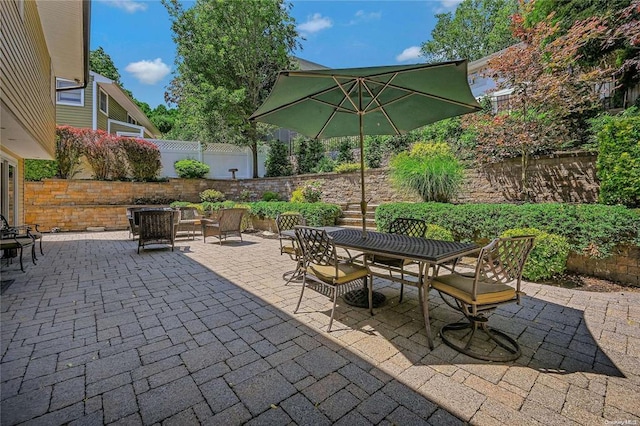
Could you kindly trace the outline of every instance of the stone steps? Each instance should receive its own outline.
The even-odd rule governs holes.
[[[351,227],[356,227],[360,228],[362,225],[362,217],[359,202],[351,202],[340,205],[343,211],[341,216],[336,223],[340,226]],[[378,206],[372,204],[367,207],[366,221],[367,229],[376,229],[375,216],[375,210]]]

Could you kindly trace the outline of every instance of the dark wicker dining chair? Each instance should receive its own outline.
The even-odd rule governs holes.
[[[138,213],[140,218],[138,243],[138,254],[141,247],[145,248],[149,244],[170,244],[173,252],[174,247],[178,215],[179,213],[171,209],[159,210],[142,210]]]
[[[393,272],[400,273],[400,278],[404,281],[399,281],[401,286],[399,302],[402,302],[403,297],[404,283],[405,267],[415,262],[408,260],[395,258],[379,255],[375,255],[370,258],[372,266],[380,267],[385,269],[389,272],[389,276],[393,281]],[[389,225],[388,233],[399,234],[417,237],[424,237],[427,230],[427,222],[421,219],[407,218],[397,218]]]
[[[520,303],[521,295],[521,278],[523,268],[534,241],[534,236],[520,236],[522,237],[498,238],[481,249],[473,275],[453,273],[434,277],[430,285],[437,290],[448,305],[465,315],[466,321],[447,324],[442,327],[440,334],[445,343],[456,350],[474,358],[491,361],[511,361],[517,359],[522,352],[516,340],[499,330],[488,326],[487,313],[506,303]],[[479,337],[474,334],[479,330],[487,339],[478,344]],[[492,341],[497,345],[495,348],[487,347],[488,341]],[[515,287],[507,284],[515,283]]]
[[[316,284],[320,293],[331,296],[333,302],[327,331],[331,330],[336,305],[338,296],[352,290],[362,288],[362,280],[373,279],[368,267],[349,261],[341,260],[337,255],[335,246],[325,230],[303,226],[295,226],[296,240],[302,251],[303,257],[302,273],[303,281],[300,296],[294,314],[298,311],[302,300],[305,288],[312,282]],[[368,286],[369,313],[373,314],[372,303],[372,280]]]
[[[279,238],[280,248],[280,254],[287,254],[290,258],[296,262],[296,269],[284,273],[282,278],[286,281],[285,285],[287,285],[293,280],[302,277],[302,269],[303,263],[302,252],[295,240],[295,236],[283,235],[282,231],[293,230],[295,226],[304,225],[306,224],[304,217],[299,213],[283,213],[277,215],[275,222]]]

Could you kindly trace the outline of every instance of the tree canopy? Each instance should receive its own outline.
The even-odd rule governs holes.
[[[435,15],[438,20],[431,34],[432,39],[422,44],[422,52],[429,62],[435,62],[458,59],[476,60],[501,50],[517,42],[510,30],[510,18],[518,9],[518,0],[464,0],[457,8],[454,14],[450,12]]]
[[[95,50],[90,51],[89,62],[89,66],[91,70],[99,74],[112,80],[122,87],[121,76],[111,57],[106,53],[102,47],[99,47]]]
[[[176,65],[176,75],[166,95],[168,101],[178,104],[180,112],[180,128],[176,131],[183,137],[205,141],[220,141],[247,145],[252,149],[254,166],[253,175],[257,178],[257,125],[248,121],[249,116],[257,109],[267,96],[279,71],[289,67],[290,54],[298,45],[294,19],[289,14],[290,5],[282,0],[233,1],[223,0],[199,0],[188,10],[177,0],[162,0],[172,20],[173,38],[177,46]]]

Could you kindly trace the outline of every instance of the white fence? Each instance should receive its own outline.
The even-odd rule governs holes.
[[[184,159],[194,159],[210,165],[210,172],[204,177],[215,179],[232,179],[232,174],[229,169],[236,169],[235,178],[253,178],[253,167],[252,154],[250,148],[229,144],[213,143],[203,144],[199,142],[191,141],[158,140],[146,139],[158,146],[161,156],[162,168],[159,175],[165,177],[178,177],[174,167],[176,161]],[[263,177],[265,173],[266,150],[259,148],[258,157],[258,176]]]

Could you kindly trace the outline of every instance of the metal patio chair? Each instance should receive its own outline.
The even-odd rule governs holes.
[[[296,239],[303,255],[302,276],[303,280],[300,296],[294,314],[298,311],[302,300],[305,288],[309,285],[308,281],[312,281],[320,292],[332,298],[333,302],[327,332],[331,330],[338,295],[355,289],[362,288],[362,280],[373,279],[367,264],[362,265],[340,259],[337,255],[335,246],[325,230],[303,226],[295,226]],[[373,315],[372,302],[372,280],[368,286],[369,311]]]
[[[439,333],[445,343],[456,350],[474,358],[491,361],[511,361],[517,359],[522,353],[516,340],[499,330],[488,326],[488,318],[486,314],[504,303],[520,303],[522,293],[520,289],[522,272],[526,259],[533,246],[534,236],[522,236],[496,239],[481,249],[473,275],[454,273],[434,277],[430,285],[437,290],[448,305],[461,312],[467,320],[444,325]],[[475,335],[478,330],[491,340],[482,340]],[[461,336],[455,338],[455,331],[464,330]],[[494,342],[499,346],[486,345],[490,341]],[[499,353],[501,347],[506,353]],[[507,284],[515,282],[515,287]]]
[[[402,302],[404,286],[405,267],[415,262],[408,260],[395,258],[379,255],[375,255],[370,257],[371,266],[379,267],[385,269],[389,272],[389,279],[395,280],[393,273],[400,273],[400,277],[402,281],[398,280],[401,286],[399,302]],[[388,233],[399,234],[417,237],[424,237],[427,229],[427,222],[421,219],[405,218],[397,218],[389,225]]]
[[[296,226],[303,226],[307,224],[303,216],[299,213],[283,213],[277,215],[275,222],[279,238],[280,248],[280,254],[287,254],[290,258],[296,262],[296,269],[283,273],[283,280],[286,280],[285,285],[288,285],[291,281],[302,277],[303,259],[301,250],[296,241],[295,236],[283,235],[282,231],[292,230]]]

